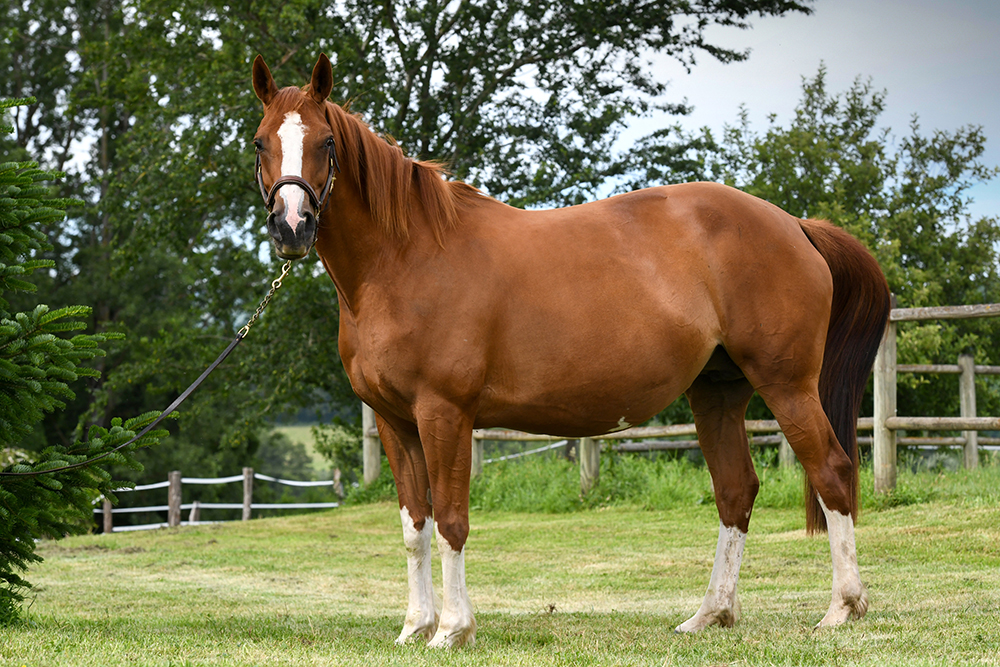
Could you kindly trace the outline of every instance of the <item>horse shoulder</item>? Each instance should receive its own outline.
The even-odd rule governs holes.
[[[371,406],[373,402],[373,396],[363,371],[365,356],[359,341],[357,325],[352,311],[344,305],[341,300],[338,339],[338,350],[346,373],[353,389],[360,398]]]

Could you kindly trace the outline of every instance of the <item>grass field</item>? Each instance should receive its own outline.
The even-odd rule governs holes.
[[[862,576],[869,587],[871,607],[864,621],[833,630],[812,631],[830,600],[830,558],[825,537],[806,537],[800,509],[762,507],[754,515],[741,578],[742,621],[732,630],[712,628],[696,636],[675,636],[671,629],[697,609],[708,580],[718,528],[714,505],[689,503],[670,511],[611,508],[555,514],[473,512],[467,559],[469,588],[479,623],[477,646],[451,654],[433,651],[420,644],[393,646],[406,606],[405,559],[395,505],[388,503],[343,508],[322,514],[150,532],[77,537],[38,545],[46,560],[28,574],[35,587],[27,625],[0,630],[0,662],[5,665],[712,665],[1000,665],[1000,506],[971,498],[948,496],[929,502],[864,512],[857,533]]]

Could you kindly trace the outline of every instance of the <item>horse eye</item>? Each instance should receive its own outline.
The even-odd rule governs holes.
[[[333,137],[329,137],[325,142],[325,146],[328,148],[332,147],[334,144],[334,139]]]
[[[255,138],[252,143],[255,146],[255,150],[259,152],[263,150],[263,144],[261,140],[257,138]]]

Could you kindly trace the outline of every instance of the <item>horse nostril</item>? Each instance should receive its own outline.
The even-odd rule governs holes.
[[[277,242],[281,242],[281,233],[276,222],[276,217],[274,213],[268,214],[266,225],[269,235]]]

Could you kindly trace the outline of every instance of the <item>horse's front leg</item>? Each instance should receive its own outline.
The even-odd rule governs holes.
[[[426,640],[432,639],[438,625],[438,611],[432,585],[431,554],[432,522],[427,467],[416,429],[406,430],[405,425],[391,426],[381,418],[377,416],[376,424],[395,479],[399,501],[404,543],[407,553],[407,565],[409,590],[407,611],[403,627],[395,643],[402,644],[414,637],[421,636]]]
[[[469,531],[469,498],[471,459],[472,416],[446,401],[430,401],[417,404],[418,427],[429,474],[437,541],[443,569],[443,604],[437,631],[429,645],[437,647],[455,648],[474,645],[476,625],[470,600],[466,588],[464,550]]]

